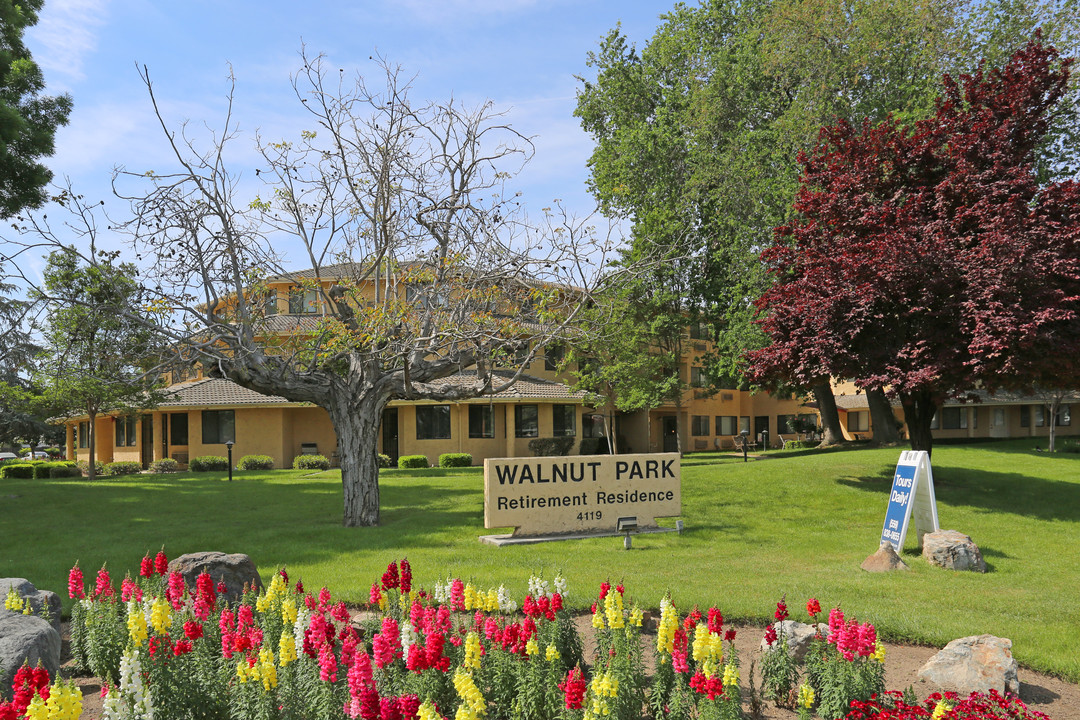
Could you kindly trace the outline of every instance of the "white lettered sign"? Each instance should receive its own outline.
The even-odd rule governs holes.
[[[655,518],[681,515],[681,476],[679,453],[648,454],[486,459],[484,463],[485,505],[485,528],[516,527],[514,535],[534,535],[615,530],[620,519],[633,518],[633,524],[639,528],[656,527]]]
[[[927,451],[905,451],[901,453],[894,476],[880,543],[891,543],[898,554],[902,550],[911,518],[915,518],[915,524],[920,543],[925,533],[939,531],[939,526],[930,460]]]

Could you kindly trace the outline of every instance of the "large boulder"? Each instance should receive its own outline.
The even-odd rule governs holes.
[[[774,651],[780,647],[780,637],[786,637],[789,654],[797,661],[801,662],[805,656],[815,635],[820,633],[823,638],[828,634],[828,625],[820,622],[817,626],[790,620],[773,623],[773,628],[779,639],[770,647],[763,638],[760,644],[760,649],[762,653]]]
[[[38,590],[34,585],[24,578],[0,578],[0,598],[6,598],[12,587],[24,601],[29,603],[31,610],[31,614],[47,619],[57,632],[61,633],[61,622],[62,606],[60,597],[54,592],[46,590]],[[13,614],[19,614],[0,605],[0,617]]]
[[[891,543],[883,542],[876,552],[866,558],[860,567],[865,571],[870,572],[888,572],[896,570],[908,570],[909,568],[899,556]]]
[[[0,696],[8,700],[12,699],[12,682],[17,671],[25,662],[34,668],[40,663],[49,673],[50,679],[55,680],[58,675],[60,662],[61,640],[60,635],[50,623],[35,615],[9,614],[0,617]]]
[[[987,693],[993,689],[1000,693],[1009,692],[1019,694],[1020,688],[1016,662],[1011,653],[1012,640],[985,634],[961,638],[953,641],[929,660],[918,672],[919,681],[930,683],[943,691],[955,691],[964,697],[973,692]]]
[[[986,572],[987,568],[979,549],[969,536],[954,530],[940,530],[935,532],[927,533],[922,538],[923,546],[922,555],[930,563],[947,569],[958,570],[970,570],[980,572]]]
[[[194,590],[197,577],[205,570],[212,578],[216,587],[224,581],[226,591],[223,597],[228,603],[237,602],[241,598],[245,586],[259,590],[263,588],[262,580],[253,561],[248,555],[239,553],[228,554],[215,551],[207,551],[186,554],[172,560],[168,565],[168,571],[181,573],[189,589]]]

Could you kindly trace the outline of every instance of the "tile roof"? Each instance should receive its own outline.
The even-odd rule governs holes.
[[[158,407],[162,408],[201,406],[266,405],[288,404],[292,402],[283,397],[263,394],[247,389],[227,379],[215,378],[205,378],[173,385],[166,389],[168,396]],[[582,400],[586,393],[571,390],[566,384],[522,374],[511,388],[491,395],[484,395],[481,399],[493,398],[497,400],[544,399]],[[463,372],[433,381],[429,384],[439,388],[459,382],[476,383],[476,370]],[[507,380],[514,374],[509,371],[496,370],[493,374],[499,380]]]
[[[158,406],[164,408],[185,406],[252,405],[280,404],[291,402],[282,397],[265,395],[243,387],[229,380],[217,378],[205,378],[173,385],[166,389],[168,397]]]
[[[952,407],[963,407],[975,404],[990,405],[1038,404],[1048,402],[1048,397],[1023,393],[1002,391],[992,394],[982,391],[976,391],[970,394],[967,402],[959,398],[953,398],[945,401],[943,406]],[[868,409],[868,402],[865,393],[835,395],[835,399],[838,409],[844,411],[863,410]],[[1064,394],[1062,402],[1067,403],[1080,402],[1080,392],[1069,391]],[[900,407],[899,399],[891,399],[890,404],[894,407]]]
[[[580,400],[585,398],[585,392],[575,391],[565,384],[526,374],[522,374],[510,388],[492,395],[485,395],[480,399],[486,399],[490,397],[496,399],[523,399],[527,398],[546,399],[565,399]],[[433,381],[429,384],[440,386],[452,385],[456,382],[476,382],[476,370],[468,370]],[[492,373],[495,378],[504,381],[510,379],[514,373],[510,371],[496,370]]]

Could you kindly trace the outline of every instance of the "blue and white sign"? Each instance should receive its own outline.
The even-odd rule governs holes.
[[[910,522],[913,516],[920,543],[924,533],[939,531],[939,527],[929,454],[925,451],[903,451],[894,476],[880,542],[892,544],[897,553],[901,552]]]

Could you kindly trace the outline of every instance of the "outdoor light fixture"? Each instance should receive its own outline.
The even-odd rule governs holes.
[[[624,549],[631,549],[631,540],[630,533],[638,529],[637,516],[630,516],[628,517],[621,517],[617,519],[617,532],[625,534],[624,541]]]
[[[747,462],[747,449],[749,433],[749,430],[743,429],[740,433],[743,439],[742,446],[743,453],[744,457],[744,462]]]
[[[232,452],[234,444],[234,440],[230,440],[225,443],[227,449],[228,459],[228,478],[231,483],[233,479],[233,473]]]

